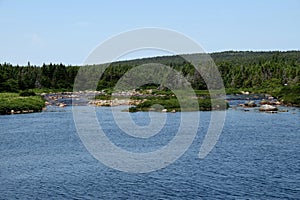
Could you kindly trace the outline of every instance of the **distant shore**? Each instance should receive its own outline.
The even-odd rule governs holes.
[[[47,105],[50,105],[62,107],[70,105],[89,105],[101,107],[102,106],[119,106],[123,105],[130,106],[128,111],[132,112],[143,111],[151,111],[174,112],[181,111],[180,105],[174,94],[167,92],[163,92],[155,93],[151,90],[145,90],[143,91],[125,91],[116,93],[108,94],[103,91],[92,91],[72,92],[52,93],[44,95]],[[283,99],[279,99],[269,94],[257,94],[247,91],[242,91],[227,95],[223,102],[222,99],[218,99],[214,104],[215,107],[212,107],[210,96],[208,91],[196,91],[197,96],[197,100],[199,104],[199,111],[223,110],[229,108],[228,102],[231,100],[236,100],[240,99],[241,101],[237,106],[244,108],[246,111],[248,108],[261,107],[262,105],[261,111],[276,111],[278,106],[300,106],[296,104],[286,103]],[[185,108],[186,111],[195,111],[196,106],[192,106],[189,108]]]
[[[229,108],[227,101],[221,99],[214,101],[213,105],[208,95],[207,94],[203,95],[199,98],[196,97],[194,103],[198,103],[200,105],[191,105],[189,96],[184,98],[185,103],[181,102],[181,106],[175,95],[169,92],[157,93],[152,93],[152,90],[138,91],[133,90],[131,91],[124,91],[111,94],[108,94],[103,91],[102,92],[96,91],[69,92],[42,94],[46,101],[46,105],[49,105],[62,107],[70,105],[81,105],[104,106],[119,106],[123,105],[130,106],[128,112],[147,111],[177,112],[180,111],[198,111],[221,110]],[[181,108],[183,104],[184,108]]]
[[[294,104],[275,97],[269,94],[257,94],[252,92],[239,90],[231,90],[225,99],[219,99],[213,100],[213,105],[210,98],[209,91],[205,90],[201,91],[195,91],[197,97],[195,102],[198,102],[198,105],[189,104],[189,97],[182,101],[185,102],[184,109],[174,94],[169,91],[160,91],[150,89],[135,91],[137,90],[108,93],[105,91],[91,91],[69,92],[54,92],[35,94],[34,92],[8,93],[0,93],[0,114],[22,114],[27,113],[40,112],[48,106],[55,106],[59,107],[72,106],[83,106],[87,105],[94,106],[119,106],[124,105],[129,106],[128,112],[148,111],[169,112],[192,111],[198,111],[225,110],[229,108],[228,100],[239,99],[242,101],[236,106],[243,107],[247,112],[248,108],[259,107],[261,111],[278,111],[277,106],[292,106],[299,107],[299,104]],[[294,96],[298,97],[299,96],[291,94]]]

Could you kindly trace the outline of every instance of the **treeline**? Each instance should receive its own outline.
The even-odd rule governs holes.
[[[9,63],[5,63],[0,65],[0,92],[17,92],[20,90],[25,90],[38,88],[57,89],[70,89],[73,87],[73,83],[79,68],[78,66],[66,66],[62,64],[47,64],[49,65],[44,64],[41,66],[31,66],[29,62],[27,66],[13,66]]]
[[[240,52],[229,51],[225,52],[215,53],[209,54],[216,64],[221,74],[226,88],[262,88],[281,87],[285,85],[299,85],[300,71],[300,51],[295,51],[281,52],[277,51],[267,52],[254,52],[246,51]],[[72,90],[75,78],[80,66],[66,66],[62,64],[44,64],[41,66],[32,66],[29,62],[27,66],[13,66],[7,62],[0,65],[0,92],[16,92],[21,90],[25,90],[37,88],[54,89],[63,89]],[[149,63],[158,63],[169,66],[176,70],[181,72],[192,85],[194,89],[206,89],[205,81],[198,71],[194,69],[193,65],[180,56],[164,56],[157,57],[115,62],[110,65],[100,79],[97,86],[98,90],[113,88],[117,82],[126,72],[134,67]],[[94,66],[90,72],[90,77],[95,76],[97,66]],[[191,57],[203,56],[203,54],[184,55]],[[83,82],[89,82],[89,76],[88,75]],[[147,73],[142,76],[147,77]],[[88,67],[84,67],[89,71]]]

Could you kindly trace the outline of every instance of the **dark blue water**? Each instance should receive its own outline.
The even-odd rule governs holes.
[[[91,156],[82,143],[77,135],[70,107],[60,111],[18,115],[0,116],[0,199],[138,199],[219,199],[254,198],[267,199],[300,198],[300,113],[298,109],[292,109],[288,112],[275,114],[261,113],[254,110],[247,112],[240,110],[228,110],[225,125],[219,140],[212,152],[204,159],[198,159],[199,149],[207,129],[210,116],[210,112],[200,112],[201,122],[197,136],[187,152],[178,160],[164,169],[144,174],[135,174],[122,172],[109,168]],[[172,138],[174,130],[178,128],[180,113],[167,113],[167,124],[162,133],[158,135],[156,139],[151,138],[149,143],[137,139],[136,143],[142,152],[144,146],[148,150],[153,150],[167,144]],[[108,112],[107,108],[96,108],[100,118],[103,122],[111,140],[125,148],[131,149],[134,139],[119,132],[110,116],[102,113]],[[147,124],[148,113],[135,113],[131,115],[138,123]]]

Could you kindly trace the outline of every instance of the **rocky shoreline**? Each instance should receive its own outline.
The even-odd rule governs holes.
[[[116,106],[136,106],[147,101],[147,97],[161,97],[164,95],[153,95],[150,90],[146,93],[142,93],[134,90],[132,91],[123,92],[115,93],[111,94],[111,98],[103,99],[95,99],[96,96],[107,95],[104,91],[87,91],[73,92],[45,93],[40,95],[46,100],[45,104],[48,106],[56,106],[60,107],[71,106],[84,106],[88,105],[97,106],[109,106],[107,107]],[[237,104],[231,104],[232,107],[240,107],[244,109],[244,111],[249,111],[249,109],[258,107],[258,110],[264,112],[286,112],[287,109],[280,109],[277,107],[283,106],[287,106],[289,105],[284,105],[283,101],[280,101],[272,96],[267,94],[251,94],[244,92],[246,93],[231,95],[227,95],[226,100],[229,104],[233,101],[237,102]],[[130,99],[130,97],[139,97],[134,99]]]
[[[249,94],[233,95],[234,97],[233,99],[232,95],[227,95],[232,97],[227,98],[232,101],[235,100],[238,102],[236,105],[232,105],[233,108],[240,107],[245,111],[249,111],[252,109],[259,108],[256,110],[263,112],[271,113],[284,112],[288,112],[287,106],[288,107],[293,106],[291,105],[284,104],[284,102],[279,100],[272,96],[268,94],[251,94],[247,93]]]
[[[109,95],[103,91],[90,91],[68,92],[44,93],[39,95],[44,99],[45,103],[44,108],[34,110],[32,109],[11,109],[1,114],[21,114],[38,112],[43,111],[51,110],[50,107],[57,108],[56,110],[68,106],[94,106],[101,107],[124,106],[128,106],[131,108],[136,108],[138,105],[143,104],[147,101],[161,99],[163,103],[166,100],[162,100],[168,95],[155,94],[151,94],[151,91],[146,91],[140,92],[133,90],[131,91],[114,93]],[[241,94],[227,95],[225,100],[233,110],[239,108],[245,111],[257,110],[257,111],[273,113],[282,112],[288,112],[287,106],[291,106],[292,105],[287,105],[270,95],[266,94],[251,94],[247,93]],[[164,109],[154,111],[167,112],[173,112],[180,111],[180,109]],[[210,110],[204,108],[201,110]],[[151,107],[148,111],[152,111]],[[203,97],[197,97],[200,99]]]
[[[72,106],[82,106],[86,105],[103,106],[114,106],[127,105],[132,106],[137,105],[145,101],[145,99],[131,99],[129,98],[133,96],[143,98],[144,94],[137,92],[133,91],[116,93],[111,94],[112,98],[102,99],[97,99],[97,96],[102,95],[108,95],[103,91],[82,91],[78,92],[70,92],[48,93],[44,93],[40,95],[46,100],[45,104],[48,106],[57,106],[62,107],[74,105]]]

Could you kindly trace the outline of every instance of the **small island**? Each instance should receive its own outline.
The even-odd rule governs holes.
[[[45,100],[40,96],[35,95],[33,92],[29,92],[25,91],[26,92],[21,92],[20,94],[16,93],[0,93],[0,114],[20,114],[37,112],[41,112],[42,110],[45,106]]]

